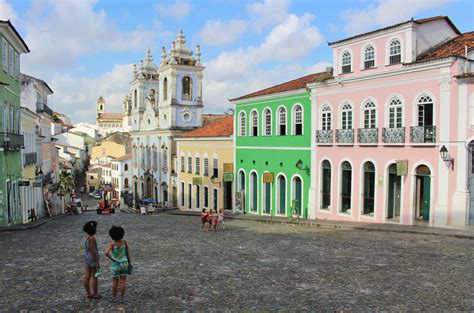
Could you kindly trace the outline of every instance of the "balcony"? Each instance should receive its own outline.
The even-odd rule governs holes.
[[[339,144],[353,144],[354,142],[354,130],[352,129],[337,129],[336,132],[336,142]]]
[[[23,135],[19,134],[4,132],[0,132],[0,148],[2,148],[5,150],[19,150],[23,148],[24,148],[24,139]]]
[[[31,153],[25,153],[24,156],[24,164],[22,165],[26,166],[31,165],[36,163],[37,159],[37,153],[35,152]]]
[[[358,143],[363,144],[377,144],[378,142],[378,128],[359,128],[358,131]]]
[[[384,143],[395,144],[404,144],[405,142],[405,127],[402,127],[398,128],[383,128],[383,135],[382,133],[383,141]]]
[[[436,141],[436,126],[412,126],[410,129],[410,142],[413,143],[430,143],[434,144]]]
[[[316,143],[321,144],[332,144],[333,142],[333,130],[317,130],[316,133]]]

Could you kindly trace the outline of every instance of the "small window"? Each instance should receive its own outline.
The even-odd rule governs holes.
[[[331,109],[328,105],[324,105],[322,109],[322,114],[321,118],[322,130],[331,130],[332,128],[332,122]]]
[[[264,112],[264,128],[265,136],[271,136],[272,132],[272,116],[270,109],[266,109]]]
[[[345,51],[342,55],[342,73],[349,73],[352,71],[352,67],[351,54],[349,51]]]
[[[303,111],[301,106],[300,105],[296,105],[293,110],[293,115],[294,131],[294,135],[302,135],[303,133]]]
[[[389,105],[389,128],[401,128],[403,124],[403,108],[401,100],[397,98],[393,98]]]
[[[219,170],[218,172],[219,166],[219,164],[218,159],[213,159],[213,177],[218,177],[219,175]]]
[[[396,39],[397,40],[393,40],[390,44],[389,63],[390,64],[396,64],[401,63],[401,45],[400,41]]]
[[[258,136],[258,113],[256,111],[252,111],[251,115],[252,131],[252,136]]]
[[[180,169],[183,174],[185,171],[185,158],[186,157],[182,156],[180,158]]]
[[[245,136],[246,134],[246,117],[245,112],[241,112],[239,115],[239,135],[241,136]]]
[[[376,128],[376,110],[375,105],[372,101],[368,101],[364,106],[364,128]]]
[[[186,76],[182,79],[182,100],[192,100],[192,81],[190,77]]]
[[[192,157],[190,156],[188,156],[188,171],[186,171],[190,174],[192,174]]]
[[[278,111],[278,119],[279,125],[278,132],[279,130],[279,135],[284,136],[286,135],[286,109],[282,107]]]
[[[195,157],[195,173],[196,175],[200,175],[200,157]]]
[[[163,100],[167,100],[168,92],[168,82],[166,76],[163,81]]]
[[[367,46],[364,51],[364,69],[368,69],[374,67],[375,65],[375,50],[373,46]]]
[[[206,156],[206,158],[204,158],[203,165],[203,175],[205,176],[209,176],[209,160]]]

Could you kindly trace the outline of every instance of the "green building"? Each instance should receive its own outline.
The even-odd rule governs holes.
[[[235,110],[234,130],[235,152],[236,208],[251,214],[279,216],[291,216],[294,209],[301,218],[308,218],[308,199],[310,186],[311,150],[311,141],[313,137],[311,133],[311,104],[310,95],[306,89],[306,84],[324,79],[328,73],[319,73],[306,76],[231,100]]]
[[[23,134],[21,136],[20,122],[21,118],[20,103],[21,82],[20,73],[20,53],[29,53],[29,49],[10,21],[0,21],[0,112],[1,116],[0,123],[0,226],[5,226],[17,223],[22,223],[22,214],[19,189],[22,179],[21,150],[24,144]]]

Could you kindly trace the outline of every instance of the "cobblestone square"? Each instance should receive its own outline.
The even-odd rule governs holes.
[[[161,213],[149,216],[121,213],[110,215],[96,215],[93,211],[77,216],[66,216],[31,230],[0,233],[1,252],[0,263],[1,288],[0,311],[120,311],[241,311],[257,310],[322,311],[346,310],[357,311],[449,311],[474,309],[474,252],[472,240],[437,236],[361,231],[328,230],[286,225],[277,225],[227,219],[225,231],[215,232],[200,231],[200,220],[196,217],[178,216]],[[97,301],[87,299],[82,286],[83,262],[83,241],[82,224],[91,219],[97,220],[99,249],[103,249],[109,239],[107,233],[111,225],[123,225],[133,255],[134,273],[127,280],[127,299],[125,304],[111,303],[109,261],[101,254],[101,263],[104,274],[98,285],[103,298]]]

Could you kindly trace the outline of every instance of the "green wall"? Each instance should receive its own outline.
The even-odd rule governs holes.
[[[269,172],[274,174],[274,180],[271,186],[271,215],[276,216],[279,201],[277,183],[279,174],[284,174],[286,185],[285,201],[286,205],[285,216],[292,214],[290,209],[293,190],[292,178],[298,174],[302,181],[302,191],[301,216],[307,219],[308,211],[308,199],[310,184],[311,148],[311,105],[309,95],[306,91],[286,96],[277,96],[263,100],[250,100],[236,105],[235,120],[235,132],[236,156],[235,161],[236,185],[236,191],[240,190],[239,173],[242,169],[245,173],[245,208],[246,212],[258,214],[265,214],[264,210],[265,202],[264,195],[263,172]],[[293,123],[293,106],[299,103],[303,108],[303,135],[292,135]],[[250,211],[250,200],[250,175],[251,171],[256,171],[258,176],[257,187],[257,212]],[[277,129],[278,109],[281,105],[286,108],[287,115],[286,122],[287,128],[286,135],[280,136]],[[266,108],[270,108],[272,112],[272,135],[263,137],[263,112]],[[251,136],[251,114],[252,110],[257,110],[259,119],[258,136]],[[240,136],[239,130],[240,114],[243,110],[246,114],[246,136]],[[302,163],[301,169],[297,168],[296,164],[300,159]]]

